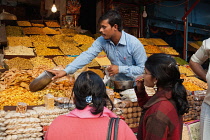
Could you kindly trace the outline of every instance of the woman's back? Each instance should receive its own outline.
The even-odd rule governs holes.
[[[49,140],[83,140],[106,140],[107,132],[108,128],[109,118],[108,117],[90,118],[80,118],[70,117],[65,115],[61,115],[53,121],[53,122],[48,130],[46,139]],[[118,140],[136,140],[136,138],[134,134],[124,121],[120,120],[119,125],[118,136]]]

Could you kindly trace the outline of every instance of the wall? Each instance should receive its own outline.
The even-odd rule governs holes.
[[[184,29],[182,18],[184,15],[185,1],[187,0],[182,0],[178,1],[165,1],[165,2],[149,4],[147,7],[147,11],[148,15],[147,21],[148,25],[149,25],[177,30],[179,30],[183,31]],[[208,35],[210,35],[210,26],[209,28],[210,22],[210,18],[209,14],[210,12],[210,3],[204,0],[201,0],[195,7],[192,12],[188,15],[188,19],[189,25],[188,31],[190,32]],[[189,8],[193,5],[196,0],[190,0],[189,3]]]

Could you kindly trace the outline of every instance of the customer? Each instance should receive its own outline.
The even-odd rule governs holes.
[[[145,73],[137,79],[137,86],[135,87],[135,91],[137,96],[140,107],[142,107],[142,115],[140,120],[140,124],[137,136],[139,140],[180,140],[182,136],[182,130],[183,126],[182,115],[188,111],[188,104],[186,96],[187,96],[186,91],[182,83],[183,82],[180,78],[180,73],[176,64],[176,62],[170,55],[164,54],[152,54],[147,60],[145,64]],[[148,96],[145,90],[144,86],[150,87],[154,87],[156,93],[151,97]]]
[[[201,140],[206,140],[210,139],[210,78],[209,71],[210,73],[210,68],[208,68],[208,72],[202,68],[204,67],[200,66],[208,59],[209,59],[210,55],[210,38],[205,40],[204,40],[201,46],[196,52],[196,53],[192,55],[190,62],[190,66],[195,73],[197,75],[202,79],[208,83],[208,87],[205,98],[204,99],[201,107],[200,124],[200,128]]]
[[[74,140],[105,140],[108,130],[108,124],[111,117],[118,117],[106,107],[108,102],[113,108],[113,105],[106,93],[106,89],[104,84],[101,78],[95,73],[91,71],[87,71],[80,74],[75,82],[73,89],[74,97],[74,102],[77,108],[66,115],[62,115],[58,117],[53,121],[48,130],[45,139],[50,140],[65,140],[69,139]],[[136,137],[132,131],[124,121],[120,119],[119,123],[118,136],[118,140],[136,140]]]
[[[116,80],[135,80],[136,77],[143,72],[144,68],[144,64],[147,58],[146,55],[145,51],[143,46],[137,38],[123,31],[122,30],[122,19],[120,15],[117,11],[113,10],[110,10],[101,17],[100,16],[99,22],[100,26],[100,30],[99,30],[102,35],[96,39],[90,48],[86,51],[82,53],[71,63],[63,70],[59,71],[53,70],[48,70],[51,72],[55,74],[56,76],[52,78],[54,79],[65,76],[65,75],[74,73],[76,70],[81,68],[92,61],[103,49],[106,52],[107,56],[111,62],[112,65],[108,68],[108,71],[110,75],[111,76],[115,75]]]

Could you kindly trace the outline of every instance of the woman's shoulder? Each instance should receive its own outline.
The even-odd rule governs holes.
[[[172,113],[172,112],[176,112],[176,109],[172,102],[169,100],[164,100],[160,101],[155,104],[151,106],[151,109],[157,111],[155,112],[159,112],[159,111],[165,114]]]

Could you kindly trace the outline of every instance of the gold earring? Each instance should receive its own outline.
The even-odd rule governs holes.
[[[157,86],[155,81],[154,83],[154,87],[152,88],[156,91],[155,92],[157,91]]]

